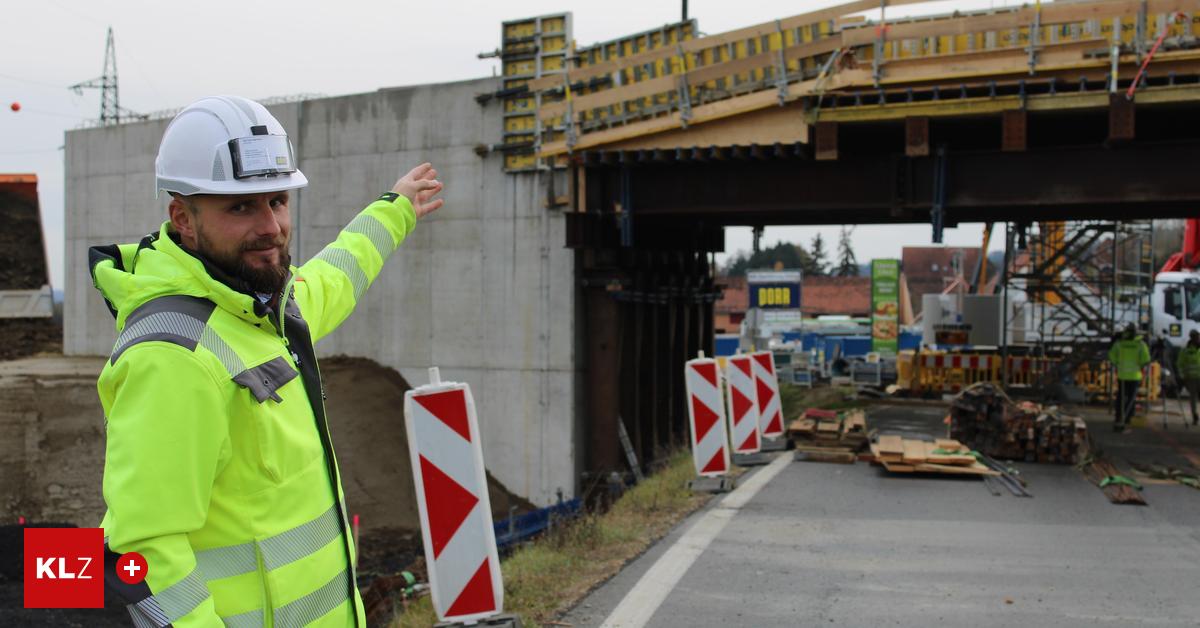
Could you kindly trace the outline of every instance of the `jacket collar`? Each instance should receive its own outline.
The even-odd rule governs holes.
[[[139,250],[148,246],[167,256],[178,265],[184,268],[206,293],[204,297],[211,300],[223,309],[236,316],[253,323],[260,323],[271,313],[270,308],[259,300],[243,280],[229,275],[201,253],[187,249],[179,241],[179,235],[170,229],[170,222],[166,220],[161,227],[159,233],[148,236],[149,244],[145,241],[139,246]]]

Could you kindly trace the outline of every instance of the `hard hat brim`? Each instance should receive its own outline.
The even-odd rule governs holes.
[[[301,171],[297,170],[295,172],[266,177],[225,181],[219,181],[158,177],[156,195],[162,191],[173,192],[186,196],[201,194],[230,195],[267,193],[304,188],[309,182]]]

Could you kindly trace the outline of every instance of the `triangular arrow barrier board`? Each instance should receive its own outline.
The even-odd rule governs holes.
[[[769,351],[760,351],[751,354],[753,370],[756,382],[757,405],[759,412],[760,436],[774,438],[782,435],[784,431],[781,403],[779,397],[779,387],[773,360],[773,354]]]
[[[756,383],[753,375],[752,358],[748,355],[739,354],[726,358],[726,380],[728,391],[728,409],[731,435],[735,453],[742,454],[757,453],[760,449],[759,416],[757,405]]]
[[[685,362],[685,382],[688,398],[688,407],[692,438],[691,443],[696,472],[702,476],[713,476],[727,474],[730,463],[724,407],[722,400],[717,363],[714,359],[700,358]]]
[[[433,606],[442,621],[470,622],[501,613],[503,605],[503,588],[474,402],[468,384],[436,382],[406,392],[404,412]]]

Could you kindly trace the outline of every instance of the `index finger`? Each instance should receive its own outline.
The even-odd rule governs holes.
[[[431,163],[425,162],[410,170],[406,176],[415,179],[422,178],[432,167]]]

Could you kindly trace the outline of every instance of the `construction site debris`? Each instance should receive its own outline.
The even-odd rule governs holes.
[[[1196,489],[1200,489],[1200,470],[1193,468],[1181,469],[1155,463],[1148,464],[1131,462],[1131,466],[1140,473],[1153,479],[1168,480]]]
[[[369,625],[387,625],[395,616],[407,611],[409,604],[416,599],[429,593],[428,583],[418,580],[418,575],[411,571],[403,571],[395,574],[379,576],[372,580],[370,586],[363,595],[363,600]],[[421,577],[424,578],[423,568],[424,564],[423,559],[418,559],[422,568]]]
[[[1076,464],[1087,455],[1089,439],[1086,424],[1081,418],[1064,414],[1055,406],[1044,407],[1028,401],[1015,403],[998,387],[989,383],[978,383],[967,388],[954,398],[950,412],[950,436],[978,451],[995,458],[1033,462],[1065,464]]]
[[[1142,486],[1124,474],[1112,462],[1100,455],[1087,457],[1079,466],[1087,479],[1100,488],[1110,502],[1118,504],[1129,504],[1146,505],[1147,503],[1141,493]]]

